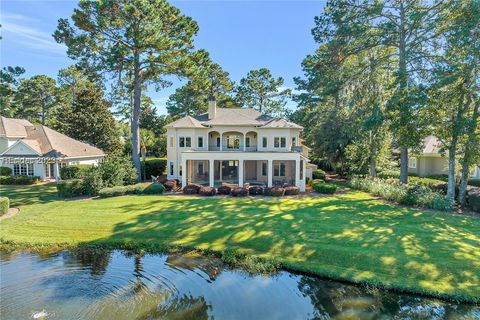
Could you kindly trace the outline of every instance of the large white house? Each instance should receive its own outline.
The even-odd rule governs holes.
[[[190,183],[195,183],[217,187],[223,184],[230,184],[243,186],[244,184],[269,186],[282,185],[297,185],[303,192],[305,188],[305,176],[308,159],[308,148],[302,145],[300,138],[302,127],[289,121],[264,115],[251,108],[217,108],[215,100],[211,99],[208,103],[208,112],[197,117],[186,116],[166,126],[167,132],[167,178],[181,180],[183,185]]]
[[[39,176],[42,180],[49,179],[60,179],[60,168],[67,165],[82,164],[90,164],[95,165],[102,161],[105,156],[103,151],[91,145],[73,139],[45,126],[38,124],[33,124],[26,120],[20,119],[6,118],[2,116],[0,119],[0,166],[11,167],[13,175]]]

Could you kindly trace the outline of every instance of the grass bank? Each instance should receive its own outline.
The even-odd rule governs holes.
[[[476,218],[404,208],[380,202],[363,192],[352,192],[331,197],[267,199],[209,198],[167,196],[128,196],[97,200],[62,201],[49,194],[41,196],[42,188],[35,191],[21,190],[29,198],[23,199],[13,188],[0,190],[3,196],[13,194],[14,201],[21,209],[21,214],[0,223],[0,239],[4,247],[49,247],[104,246],[114,248],[140,249],[164,251],[170,248],[195,248],[209,252],[226,253],[226,260],[259,257],[261,262],[275,261],[286,268],[353,282],[462,301],[480,302],[480,219]]]

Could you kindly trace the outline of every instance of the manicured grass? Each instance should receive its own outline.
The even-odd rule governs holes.
[[[98,200],[54,201],[33,204],[31,194],[22,189],[23,194],[28,195],[19,215],[0,222],[0,238],[3,243],[11,241],[23,245],[60,244],[77,245],[82,244],[144,247],[159,246],[176,246],[221,251],[232,249],[269,259],[276,259],[285,267],[339,279],[374,284],[401,290],[467,301],[480,301],[480,219],[476,218],[404,208],[380,202],[362,192],[350,192],[342,195],[314,198],[249,199],[180,197],[176,196],[128,196]],[[21,206],[21,197],[17,194],[14,201]]]

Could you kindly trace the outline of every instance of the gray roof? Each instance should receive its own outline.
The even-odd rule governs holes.
[[[165,126],[168,128],[201,128],[219,125],[253,126],[265,128],[293,128],[302,129],[302,127],[285,119],[277,118],[262,114],[256,110],[249,108],[216,108],[216,116],[212,119],[208,119],[208,113],[202,114],[195,118],[188,116],[182,118]]]
[[[103,151],[89,144],[76,140],[47,127],[39,124],[34,125],[27,121],[22,119],[14,119],[1,117],[0,128],[0,136],[4,136],[8,138],[17,138],[43,156],[62,157],[78,157],[101,156],[105,155]]]
[[[440,148],[441,144],[437,137],[432,135],[431,135],[429,136],[428,136],[424,139],[421,151],[422,154],[439,154],[440,152]]]

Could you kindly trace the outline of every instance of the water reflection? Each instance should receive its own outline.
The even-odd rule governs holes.
[[[276,319],[480,319],[480,307],[471,305],[447,303],[443,301],[393,293],[375,289],[370,289],[293,273],[281,272],[273,276],[253,276],[238,270],[229,270],[217,259],[196,254],[148,255],[131,252],[109,251],[88,251],[68,252],[64,251],[56,254],[0,253],[0,292],[1,296],[0,313],[2,319],[30,319],[43,313],[45,319]]]

